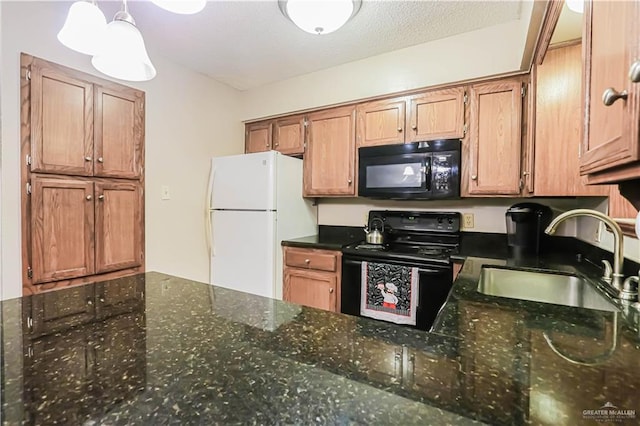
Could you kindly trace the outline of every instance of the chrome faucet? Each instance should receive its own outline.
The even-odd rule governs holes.
[[[637,279],[630,278],[625,281],[624,276],[622,272],[624,259],[623,252],[623,233],[620,227],[616,222],[606,215],[598,211],[587,209],[574,209],[561,214],[554,219],[545,230],[545,233],[551,235],[555,234],[558,225],[562,222],[568,219],[581,216],[586,216],[598,219],[606,224],[612,232],[614,237],[614,258],[613,271],[607,260],[603,260],[605,267],[605,271],[603,280],[613,287],[616,297],[625,300],[637,300],[638,293],[637,286]]]

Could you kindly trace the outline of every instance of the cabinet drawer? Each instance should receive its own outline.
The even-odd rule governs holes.
[[[336,271],[337,265],[337,255],[331,252],[299,249],[287,249],[285,252],[285,265],[295,267],[327,271]]]

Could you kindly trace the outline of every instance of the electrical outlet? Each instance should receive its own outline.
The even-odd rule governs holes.
[[[169,200],[170,198],[170,191],[169,186],[165,185],[163,185],[161,189],[161,199],[164,200]]]
[[[474,214],[472,213],[467,213],[463,214],[463,228],[466,229],[473,229],[474,227]]]
[[[598,223],[596,228],[595,231],[594,238],[594,242],[599,243],[601,242],[602,236],[602,224],[600,223]]]

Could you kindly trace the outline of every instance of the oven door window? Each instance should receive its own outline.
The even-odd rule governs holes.
[[[428,181],[426,177],[430,175],[430,165],[425,155],[417,156],[395,157],[391,159],[385,158],[381,162],[374,158],[367,159],[364,169],[365,172],[364,181],[366,189],[377,190],[395,189],[418,190],[426,190]]]

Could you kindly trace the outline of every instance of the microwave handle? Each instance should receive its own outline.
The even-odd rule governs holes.
[[[427,192],[431,192],[432,178],[432,156],[433,155],[429,154],[425,157],[425,163],[423,168],[424,172],[424,177],[425,189]]]

